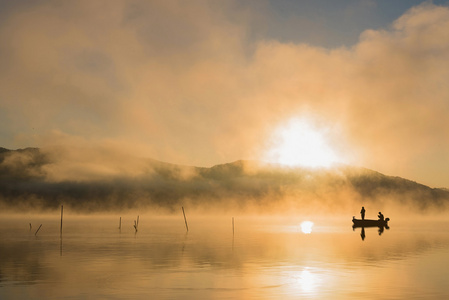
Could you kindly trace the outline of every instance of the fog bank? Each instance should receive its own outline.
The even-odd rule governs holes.
[[[427,212],[445,209],[449,200],[449,191],[441,189],[433,189],[421,184],[398,177],[389,176],[367,169],[341,165],[330,168],[293,168],[256,161],[238,161],[206,168],[178,165],[135,157],[109,149],[89,149],[85,152],[80,149],[68,149],[60,148],[46,149],[28,148],[14,151],[3,149],[0,153],[0,205],[4,208],[22,211],[59,209],[60,204],[78,212],[103,212],[142,209],[161,210],[165,212],[178,211],[182,206],[201,211],[238,211],[250,213],[287,213],[291,212],[314,213],[350,212],[359,210],[360,206],[370,207],[374,210],[388,208],[403,212]]]

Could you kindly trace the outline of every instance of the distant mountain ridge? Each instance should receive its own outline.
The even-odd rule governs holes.
[[[82,156],[77,152],[69,155],[62,150],[54,153],[35,148],[12,150],[0,148],[0,205],[7,207],[28,209],[43,208],[55,208],[64,203],[78,210],[101,211],[139,207],[156,206],[172,209],[188,202],[191,206],[212,207],[233,207],[241,208],[252,206],[269,208],[314,206],[335,209],[353,203],[376,203],[383,205],[394,203],[400,205],[415,206],[419,210],[431,208],[444,208],[449,202],[449,190],[433,188],[400,177],[388,176],[369,169],[341,165],[330,169],[289,168],[276,164],[240,160],[207,168],[177,165],[150,159],[118,159],[114,156],[108,160],[107,155],[91,156]]]

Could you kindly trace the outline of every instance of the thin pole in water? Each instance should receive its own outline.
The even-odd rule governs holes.
[[[232,217],[232,226],[233,236],[234,234],[234,217]]]
[[[138,228],[139,216],[137,216],[137,220],[134,220],[134,225],[135,231],[137,234]]]
[[[42,225],[41,223],[40,225],[36,232],[35,231],[35,236],[36,236],[40,229]]]
[[[63,219],[63,205],[61,205],[61,217],[60,232],[60,237],[62,237],[62,233]]]
[[[186,228],[188,232],[188,229],[189,231],[188,226],[185,213],[183,206],[182,209],[184,217]]]
[[[119,230],[121,230],[121,218],[120,216],[119,223]]]

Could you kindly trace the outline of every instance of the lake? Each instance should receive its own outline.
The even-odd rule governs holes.
[[[309,216],[234,216],[234,233],[231,216],[203,216],[199,214],[187,216],[189,230],[187,233],[182,213],[170,216],[140,215],[137,233],[132,226],[138,214],[121,216],[121,229],[119,229],[119,215],[64,215],[62,239],[60,235],[60,217],[57,212],[53,215],[2,215],[0,223],[0,299],[305,299],[449,299],[449,222],[422,219],[417,223],[391,219],[389,229],[379,234],[378,228],[366,228],[362,239],[360,228],[353,230],[351,216],[330,218]],[[312,228],[300,225],[305,221],[313,222]],[[35,233],[41,223],[41,229]]]

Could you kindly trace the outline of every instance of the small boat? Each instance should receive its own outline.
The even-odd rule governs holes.
[[[352,220],[353,224],[353,227],[388,227],[388,221],[391,219],[387,218],[384,220],[380,220],[360,219],[356,219],[354,216]]]

